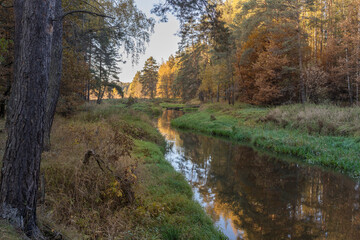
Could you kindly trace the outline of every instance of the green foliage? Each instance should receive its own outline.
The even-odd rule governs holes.
[[[131,106],[134,110],[143,112],[148,114],[152,116],[157,116],[161,114],[162,110],[159,106],[150,102],[140,102],[136,103]]]
[[[119,63],[125,62],[125,58],[129,57],[133,63],[137,62],[141,54],[145,52],[146,43],[148,43],[155,24],[154,19],[146,16],[146,14],[140,11],[133,0],[125,0],[115,1],[105,0],[100,2],[92,0],[84,2],[80,0],[71,1],[64,0],[62,5],[67,6],[67,11],[75,11],[80,9],[85,11],[94,12],[100,15],[105,15],[110,17],[96,17],[91,14],[72,14],[67,16],[70,24],[64,24],[64,30],[66,49],[70,49],[81,55],[76,58],[77,61],[84,59],[87,64],[86,69],[91,70],[92,78],[82,79],[78,79],[81,83],[82,97],[90,101],[90,95],[95,95],[99,104],[104,97],[105,93],[109,93],[109,97],[111,97],[112,90],[116,89],[119,95],[123,95],[118,76],[120,72]]]
[[[203,60],[201,57],[202,50],[204,49],[205,45],[199,44],[190,48],[189,48],[179,56],[179,69],[172,88],[175,96],[181,96],[181,98],[185,100],[189,100],[195,98],[199,88],[201,84],[200,71],[200,61]]]
[[[139,81],[142,85],[142,92],[144,96],[149,96],[152,100],[156,95],[156,88],[158,80],[158,71],[159,67],[156,62],[156,61],[153,57],[149,57],[151,58],[148,58],[141,73],[141,75]]]
[[[127,101],[126,105],[129,106],[130,106],[136,103],[136,99],[134,98],[130,95],[130,96]]]

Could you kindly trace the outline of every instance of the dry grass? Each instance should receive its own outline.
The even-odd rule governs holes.
[[[66,226],[76,226],[77,230],[90,239],[102,238],[112,238],[119,235],[133,226],[127,220],[127,207],[134,199],[134,189],[136,185],[136,171],[137,161],[129,156],[133,145],[133,140],[118,127],[114,123],[113,118],[96,122],[76,121],[67,121],[63,119],[57,119],[53,134],[53,147],[51,152],[44,153],[42,170],[46,180],[46,198],[45,205],[41,207],[43,220]],[[83,163],[85,153],[90,150],[95,152],[100,160],[97,162],[95,158],[91,158],[88,164]]]
[[[278,126],[280,126],[284,128],[299,129],[310,134],[314,134],[334,136],[360,136],[360,108],[358,107],[346,108],[329,105],[307,105],[299,105],[283,106],[270,110],[268,114],[260,120],[267,122],[271,122]]]
[[[52,135],[52,151],[43,154],[42,168],[46,183],[46,193],[45,204],[40,207],[40,218],[43,223],[54,226],[58,229],[67,229],[63,232],[68,233],[70,239],[78,238],[76,233],[81,233],[79,238],[99,239],[97,238],[114,239],[125,238],[128,232],[136,228],[137,222],[129,216],[137,204],[135,197],[141,194],[137,183],[143,167],[138,167],[138,159],[131,157],[131,153],[134,146],[134,139],[143,139],[161,144],[163,140],[156,130],[150,128],[151,120],[146,115],[120,108],[116,109],[106,106],[89,107],[93,108],[78,114],[70,119],[58,117],[54,124]],[[96,157],[91,157],[88,164],[84,164],[85,154],[90,151],[95,153]]]

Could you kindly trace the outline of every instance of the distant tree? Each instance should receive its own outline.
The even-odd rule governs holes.
[[[174,56],[170,56],[167,62],[164,63],[160,66],[159,71],[159,79],[157,85],[157,96],[161,98],[169,98],[174,95],[173,94],[171,90],[171,87],[174,82],[175,78],[175,73],[176,69],[175,64],[175,60]]]
[[[153,57],[149,57],[151,58],[148,58],[141,73],[140,80],[141,85],[142,83],[142,92],[144,96],[149,96],[152,100],[156,95],[156,88],[158,80],[158,71],[159,67],[156,62],[156,61]]]
[[[142,86],[140,82],[141,73],[139,70],[134,77],[134,78],[130,85],[129,90],[129,95],[134,98],[141,98],[142,94]]]
[[[195,46],[189,47],[183,52],[178,56],[179,60],[179,64],[178,69],[173,87],[175,89],[181,93],[180,97],[183,99],[188,100],[192,99],[196,97],[201,83],[201,75],[200,77],[201,72],[202,52],[206,47],[205,45],[198,44]]]

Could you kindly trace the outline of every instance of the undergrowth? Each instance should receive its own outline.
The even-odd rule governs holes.
[[[52,151],[43,154],[42,173],[45,177],[46,189],[45,201],[39,208],[39,220],[45,225],[60,232],[69,239],[223,239],[223,235],[214,227],[212,222],[200,206],[192,198],[192,190],[182,175],[176,172],[164,158],[165,142],[162,136],[152,125],[152,121],[148,114],[134,110],[143,105],[127,106],[121,103],[100,106],[90,105],[84,106],[80,112],[69,119],[59,117],[55,120],[52,136]]]

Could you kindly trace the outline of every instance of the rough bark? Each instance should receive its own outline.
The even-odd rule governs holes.
[[[62,9],[62,0],[56,0],[55,9],[55,18],[58,21],[54,21],[54,29],[52,43],[51,56],[51,60],[49,78],[49,84],[47,98],[45,115],[44,128],[44,151],[50,150],[51,145],[50,140],[50,136],[57,103],[59,98],[60,90],[61,79],[62,67],[62,52],[63,24],[62,20],[59,20],[63,14]]]
[[[8,136],[3,161],[0,195],[0,216],[8,220],[21,229],[30,237],[40,239],[41,235],[36,223],[36,204],[44,130],[43,130],[45,106],[47,92],[50,60],[51,41],[53,29],[52,23],[54,4],[55,0],[15,0],[14,4],[15,10],[16,27],[15,43],[17,48],[15,55],[15,70],[10,103],[11,107],[8,117]]]

